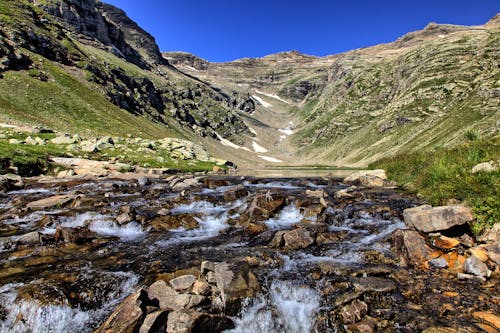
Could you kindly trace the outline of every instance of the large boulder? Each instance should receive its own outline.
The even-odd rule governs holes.
[[[69,195],[59,195],[53,196],[35,201],[33,201],[27,204],[26,207],[31,209],[34,210],[41,210],[54,207],[59,207],[64,205],[77,198],[79,196],[71,194],[67,194]]]
[[[23,180],[22,180],[21,176],[16,175],[12,174],[7,174],[3,175],[0,175],[0,192],[3,192],[20,189],[24,184]]]
[[[424,237],[419,232],[412,230],[396,230],[392,236],[395,249],[395,251],[399,256],[400,264],[404,265],[411,263],[416,266],[423,266],[428,260],[432,259],[432,249],[428,246]]]
[[[454,205],[433,207],[426,205],[405,209],[403,213],[405,223],[410,227],[422,232],[428,233],[450,229],[452,227],[462,225],[474,220],[473,214],[470,208],[460,205]]]
[[[213,333],[225,331],[225,330],[234,328],[234,324],[229,318],[222,316],[211,315],[193,310],[185,309],[169,312],[166,332],[171,333],[187,333],[202,332]]]

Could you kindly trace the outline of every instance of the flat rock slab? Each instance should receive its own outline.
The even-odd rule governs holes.
[[[39,200],[28,203],[26,207],[32,209],[44,209],[51,208],[57,206],[62,206],[79,197],[76,195],[69,194],[71,195],[59,195],[53,196]]]
[[[452,227],[464,224],[473,220],[474,218],[471,209],[467,207],[459,205],[432,207],[427,205],[426,205],[405,209],[403,213],[405,223],[410,227],[422,232],[428,233],[450,229]]]

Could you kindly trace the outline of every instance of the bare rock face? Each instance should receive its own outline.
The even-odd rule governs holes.
[[[410,227],[423,232],[427,233],[445,230],[455,226],[461,225],[474,220],[474,219],[471,209],[467,207],[458,205],[443,206],[437,207],[432,207],[427,205],[405,209],[403,213],[405,223]]]
[[[169,282],[172,287],[177,291],[188,290],[193,286],[197,279],[195,276],[191,275],[183,275],[173,279]]]
[[[411,263],[417,266],[423,265],[427,260],[431,259],[432,250],[427,244],[425,239],[419,232],[411,230],[397,230],[393,235],[393,241],[396,254],[399,253],[400,259],[400,263],[403,265],[408,264],[407,259]]]

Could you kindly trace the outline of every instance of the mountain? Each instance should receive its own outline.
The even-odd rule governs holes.
[[[469,27],[431,23],[421,31],[411,32],[393,42],[324,57],[309,56],[296,51],[284,52],[255,59],[246,58],[224,63],[213,63],[186,52],[161,52],[153,37],[134,22],[120,9],[96,0],[3,0],[0,4],[0,122],[48,126],[59,131],[85,135],[135,136],[153,139],[176,137],[190,140],[203,145],[215,156],[231,160],[244,167],[258,167],[263,165],[328,164],[364,166],[375,160],[402,152],[458,145],[466,132],[474,131],[487,136],[498,135],[500,90],[498,65],[500,57],[500,19],[499,14],[485,25]]]
[[[0,85],[2,92],[0,99],[0,118],[6,121],[34,123],[70,132],[101,133],[121,135],[134,134],[145,137],[161,137],[165,136],[227,138],[237,141],[240,134],[249,132],[238,112],[239,104],[244,104],[246,97],[235,94],[228,95],[214,89],[210,85],[182,73],[172,66],[163,58],[153,37],[143,30],[120,9],[94,0],[5,0],[0,3]]]
[[[306,56],[295,51],[281,53],[256,59],[242,59],[227,63],[209,63],[192,55],[181,53],[164,53],[165,57],[181,70],[215,85],[225,87],[255,96],[263,101],[257,109],[265,109],[267,114],[274,112],[285,112],[288,120],[293,122],[294,134],[290,137],[293,154],[299,161],[363,166],[370,162],[395,153],[456,145],[463,141],[464,132],[475,131],[484,135],[498,135],[500,116],[500,87],[498,62],[500,58],[500,15],[496,16],[484,26],[467,27],[431,23],[422,30],[409,33],[394,42],[325,57]],[[267,115],[255,114],[258,119],[265,119]]]

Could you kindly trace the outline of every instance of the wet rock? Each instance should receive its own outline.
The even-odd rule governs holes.
[[[40,236],[39,232],[35,231],[23,235],[17,239],[16,243],[20,245],[31,245],[31,246],[40,244]]]
[[[208,261],[202,261],[201,266],[201,271],[204,275],[205,274],[211,271],[215,271],[215,269],[216,263]]]
[[[283,235],[284,245],[286,249],[294,250],[306,248],[313,244],[315,240],[313,235],[307,230],[302,228],[298,228],[290,231],[285,232]]]
[[[339,317],[341,321],[345,324],[351,324],[360,321],[366,314],[368,310],[368,306],[364,301],[356,300],[351,303],[342,307],[339,312]]]
[[[123,213],[119,215],[118,215],[115,220],[120,225],[128,223],[134,220],[133,216],[131,214],[127,213]]]
[[[177,291],[187,290],[191,288],[196,281],[197,279],[195,276],[191,275],[183,275],[169,281],[169,284]]]
[[[283,237],[286,232],[287,231],[277,231],[274,235],[274,236],[270,243],[269,242],[269,246],[276,248],[283,247],[284,245],[284,239]]]
[[[410,227],[415,228],[416,230],[428,233],[445,230],[458,225],[462,225],[473,220],[474,218],[471,209],[467,207],[459,205],[442,206],[438,207],[432,207],[427,205],[405,209],[403,213],[405,223]]]
[[[167,323],[168,313],[167,311],[163,311],[159,310],[148,314],[144,320],[139,330],[139,333],[148,333],[165,332]]]
[[[458,273],[457,276],[458,279],[461,280],[470,280],[482,282],[486,282],[486,279],[483,277],[478,276],[470,274],[460,273]]]
[[[4,175],[0,175],[0,192],[3,192],[15,190],[22,188],[24,185],[24,183],[21,177],[21,176],[10,174],[6,174]]]
[[[199,178],[188,178],[184,180],[175,184],[172,188],[173,191],[176,192],[180,192],[188,189],[192,187],[200,185],[200,183]]]
[[[153,219],[150,223],[151,228],[155,231],[163,231],[181,228],[185,228],[186,230],[190,230],[196,228],[198,224],[197,220],[190,214],[181,214],[177,215],[169,215],[159,216]]]
[[[231,202],[239,199],[248,195],[248,191],[247,190],[244,186],[240,185],[236,186],[236,187],[226,190],[223,195],[225,202]]]
[[[432,267],[439,268],[446,268],[448,267],[448,263],[445,258],[440,257],[442,258],[436,258],[429,261],[429,265]]]
[[[73,243],[78,244],[83,244],[91,241],[99,237],[99,235],[85,228],[78,228],[64,227],[58,226],[54,235],[55,242]]]
[[[441,235],[436,238],[432,239],[432,244],[433,246],[443,250],[449,250],[457,247],[460,243],[461,242],[457,239]]]
[[[260,285],[257,279],[246,262],[235,262],[231,263],[225,262],[215,264],[215,280],[221,296],[223,309],[224,313],[228,315],[236,315],[240,309],[241,301],[245,298],[255,296],[260,290]]]
[[[57,195],[31,202],[26,205],[26,207],[31,209],[34,210],[41,210],[54,207],[59,207],[63,206],[73,200],[79,197],[76,195],[68,194],[70,195]]]
[[[229,179],[218,177],[207,177],[203,179],[203,181],[204,185],[210,189],[214,189],[219,187],[228,186],[232,183],[228,180]]]
[[[323,190],[308,190],[310,189],[306,190],[305,195],[309,197],[320,198],[324,198],[328,197],[328,194]]]
[[[142,187],[147,185],[149,183],[149,179],[146,177],[140,177],[137,179],[138,185]]]
[[[388,278],[374,277],[361,277],[357,278],[353,278],[352,283],[356,291],[364,293],[368,292],[383,293],[393,292],[396,288],[396,283],[392,280]]]
[[[143,313],[141,307],[145,302],[147,296],[143,290],[139,290],[126,298],[114,311],[108,318],[94,333],[127,333],[136,331],[140,329]]]
[[[473,274],[473,275],[485,278],[490,276],[491,272],[488,268],[486,264],[485,264],[479,259],[476,256],[472,255],[465,261],[464,266],[464,270],[466,273]]]
[[[349,326],[350,331],[354,333],[370,333],[377,332],[377,327],[378,321],[374,318],[368,317],[359,322]]]
[[[283,195],[277,193],[273,194],[269,191],[265,194],[260,194],[255,196],[252,201],[246,213],[250,218],[252,220],[266,220],[283,207],[285,203],[285,199]]]

